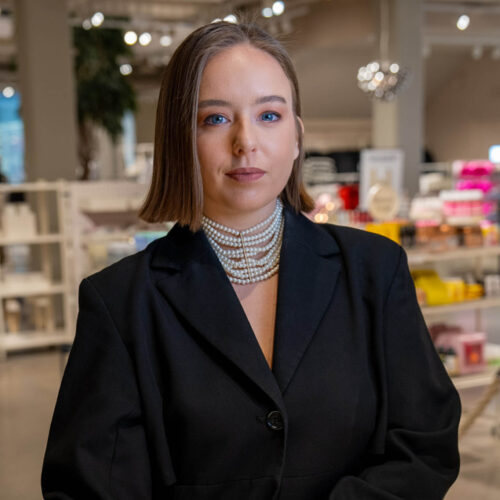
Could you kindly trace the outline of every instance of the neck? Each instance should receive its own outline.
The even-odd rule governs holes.
[[[276,199],[264,207],[260,208],[260,209],[247,212],[230,212],[222,213],[218,211],[215,212],[206,208],[203,215],[218,223],[238,231],[244,231],[258,224],[268,218],[274,211],[276,207]]]

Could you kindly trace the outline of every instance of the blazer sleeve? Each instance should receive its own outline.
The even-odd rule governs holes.
[[[50,429],[42,470],[42,488],[43,498],[53,500],[102,499],[139,500],[152,498],[150,470],[145,433],[141,421],[139,396],[131,357],[98,291],[88,279],[84,279],[79,286],[79,308],[75,339],[61,384]]]
[[[441,500],[458,475],[459,467],[458,440],[457,433],[461,410],[458,394],[446,372],[432,342],[417,301],[415,289],[408,267],[406,252],[401,248],[399,262],[385,301],[381,335],[382,341],[381,348],[385,373],[382,377],[383,394],[382,423],[377,433],[382,436],[376,453],[371,453],[357,474],[343,477],[329,494],[328,500],[423,500]]]

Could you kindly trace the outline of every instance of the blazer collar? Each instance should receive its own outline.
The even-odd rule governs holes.
[[[160,240],[152,255],[151,266],[158,289],[165,298],[205,339],[257,385],[280,407],[284,410],[282,397],[306,350],[332,297],[340,269],[339,248],[333,237],[304,216],[285,205],[284,212],[285,221],[280,260],[273,360],[273,366],[270,370],[242,307],[224,270],[203,231],[191,232],[187,227],[176,224],[167,235]]]

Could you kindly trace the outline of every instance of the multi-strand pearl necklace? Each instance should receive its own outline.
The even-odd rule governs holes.
[[[278,197],[274,211],[267,219],[256,225],[241,232],[218,223],[205,216],[202,217],[202,227],[231,282],[238,284],[249,284],[267,279],[272,276],[278,271],[284,223],[282,203]]]

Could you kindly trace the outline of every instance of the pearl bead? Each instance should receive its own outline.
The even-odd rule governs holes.
[[[254,226],[243,231],[238,231],[223,225],[204,216],[202,218],[202,227],[210,243],[218,257],[229,278],[233,283],[244,284],[253,283],[267,279],[276,273],[279,269],[279,260],[284,227],[283,208],[281,201],[277,198],[275,211],[268,218]],[[260,258],[255,256],[264,253]],[[258,232],[262,228],[266,228]]]

